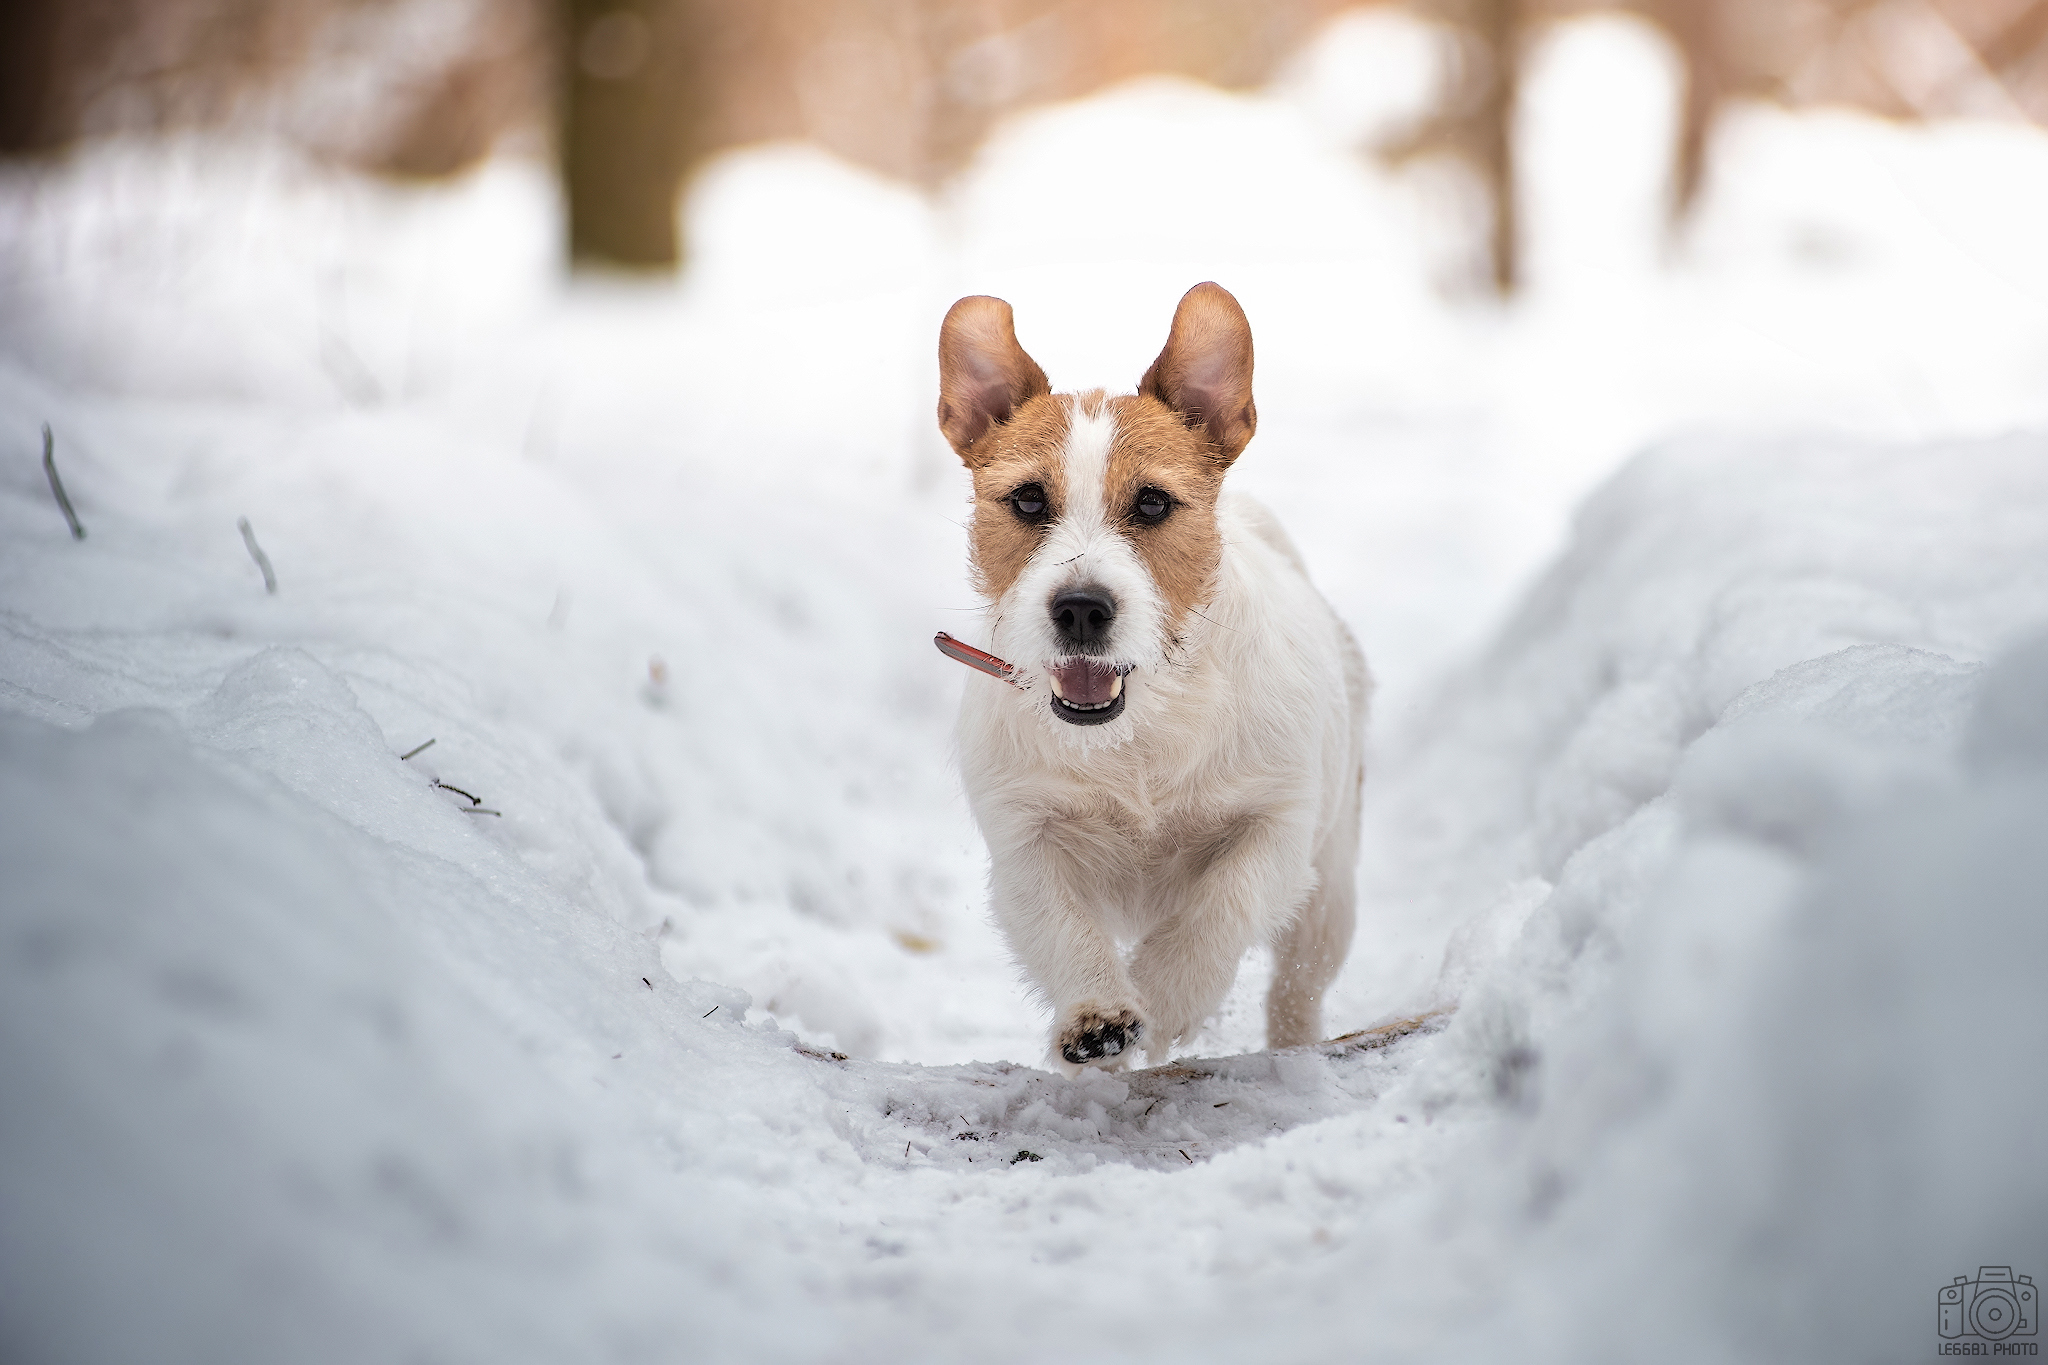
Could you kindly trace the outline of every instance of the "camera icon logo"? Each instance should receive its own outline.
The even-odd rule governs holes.
[[[2017,1336],[2035,1336],[2038,1328],[2039,1292],[2030,1276],[2015,1276],[2009,1266],[1981,1266],[1975,1280],[1959,1276],[1938,1293],[1939,1335],[1946,1339],[1973,1336],[1995,1341]]]

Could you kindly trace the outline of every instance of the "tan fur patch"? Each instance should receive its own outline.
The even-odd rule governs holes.
[[[1178,636],[1188,612],[1209,598],[1221,556],[1221,538],[1216,517],[1216,504],[1227,465],[1219,461],[1206,440],[1191,430],[1162,402],[1143,395],[1109,399],[1117,423],[1105,477],[1104,510],[1138,551],[1165,601],[1168,630]],[[1174,508],[1164,521],[1152,526],[1141,521],[1132,510],[1142,488],[1157,488],[1172,497]]]
[[[1063,450],[1069,429],[1069,410],[1065,396],[1035,396],[1017,409],[1009,421],[983,435],[973,449],[974,510],[970,536],[970,561],[975,588],[991,600],[999,599],[1019,577],[1043,537],[1045,526],[1064,512]],[[1039,524],[1026,523],[1015,515],[1009,499],[1019,487],[1037,483],[1048,500],[1048,522]]]

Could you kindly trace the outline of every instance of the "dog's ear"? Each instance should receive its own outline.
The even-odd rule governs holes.
[[[1206,436],[1224,465],[1235,460],[1256,431],[1256,413],[1252,395],[1253,349],[1249,324],[1241,307],[1229,292],[1211,281],[1190,288],[1178,305],[1165,347],[1139,382],[1138,393],[1155,398],[1175,411],[1189,427]]]
[[[939,426],[954,450],[971,466],[978,463],[969,450],[992,426],[1006,422],[1017,408],[1030,398],[1050,392],[1049,381],[1040,367],[1023,350],[1016,339],[1012,309],[1007,302],[987,295],[961,298],[951,307],[942,324],[939,346],[940,373]]]

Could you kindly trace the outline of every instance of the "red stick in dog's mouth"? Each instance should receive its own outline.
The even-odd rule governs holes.
[[[938,649],[950,658],[1016,686],[1016,667],[994,655],[959,641],[942,630],[935,635],[934,642]]]

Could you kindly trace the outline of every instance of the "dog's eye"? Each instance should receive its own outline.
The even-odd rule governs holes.
[[[1047,512],[1047,502],[1043,489],[1035,483],[1022,486],[1011,494],[1009,500],[1016,515],[1021,519],[1028,521],[1042,520]]]
[[[1148,487],[1140,490],[1133,504],[1133,514],[1139,521],[1154,523],[1161,521],[1167,516],[1173,505],[1170,496],[1159,489]]]

